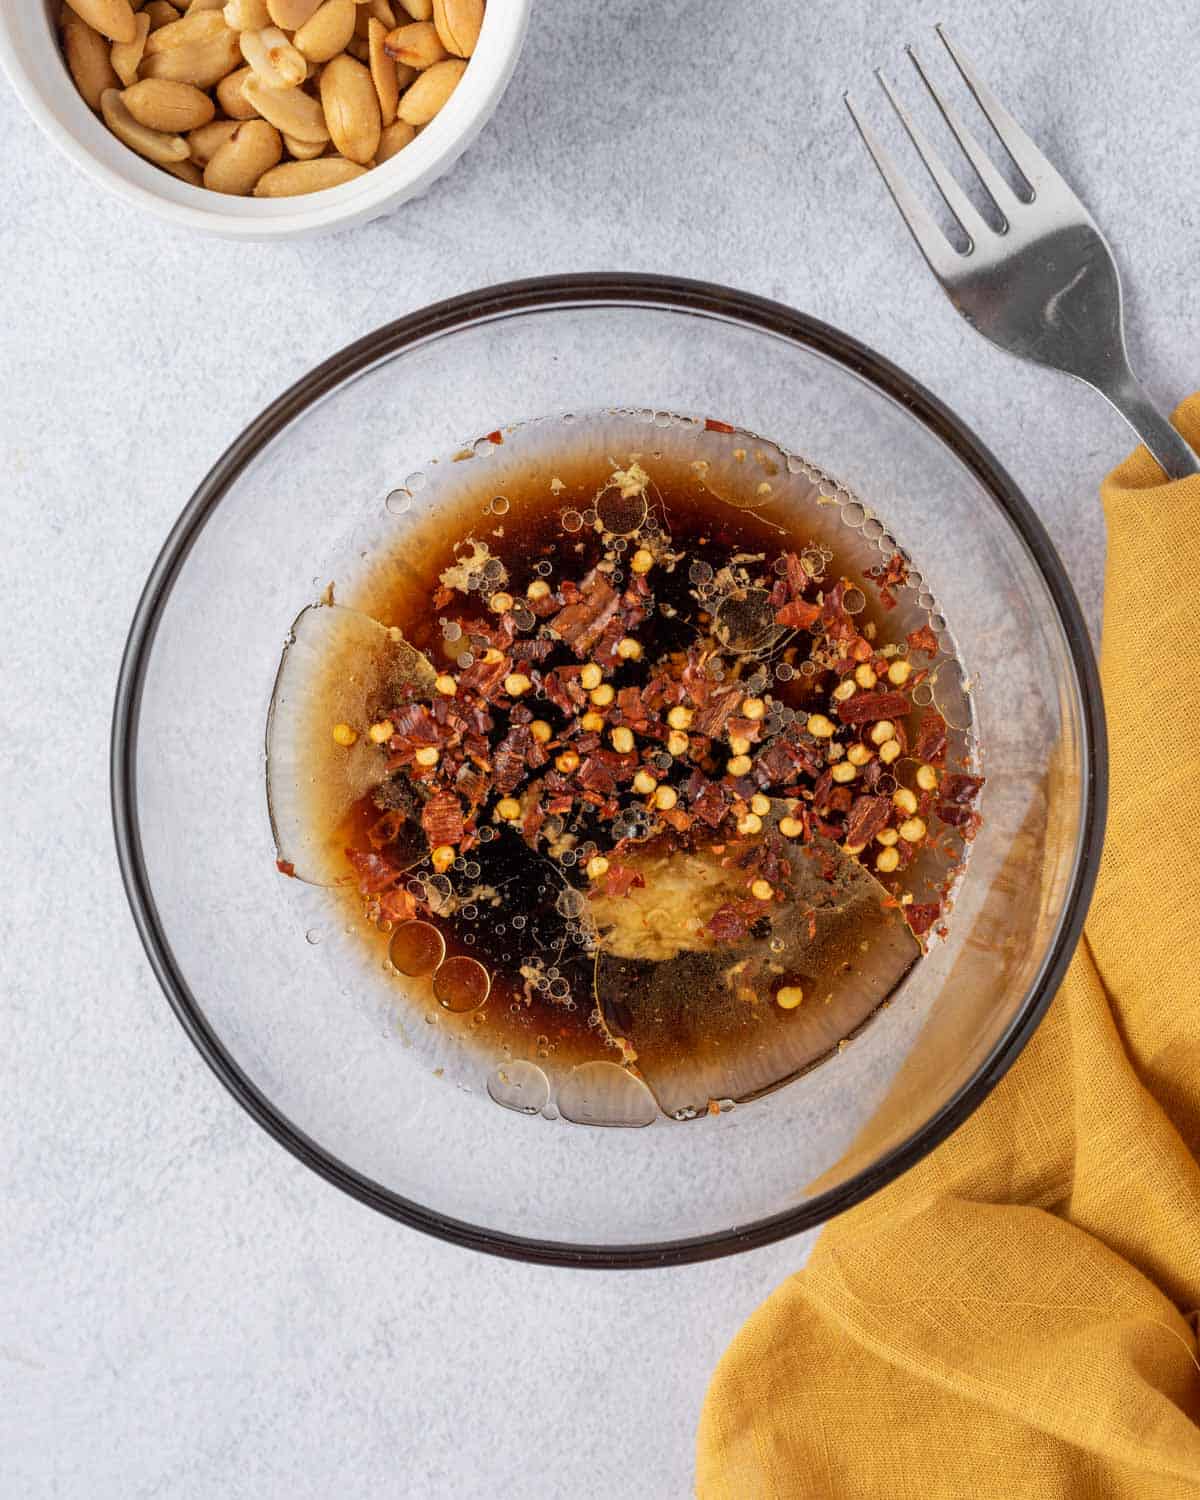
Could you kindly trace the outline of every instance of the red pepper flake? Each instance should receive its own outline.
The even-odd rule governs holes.
[[[346,857],[358,877],[359,891],[365,895],[376,894],[389,888],[398,880],[400,873],[388,859],[380,853],[346,849]]]
[[[282,874],[290,878],[295,878],[295,870],[294,865],[291,861],[276,859],[276,868]]]
[[[736,686],[727,686],[714,691],[704,705],[696,710],[692,725],[693,732],[713,738],[718,737],[724,732],[727,722],[734,714],[745,695],[743,688]]]
[[[873,693],[859,693],[837,706],[838,717],[843,723],[856,724],[901,718],[909,711],[910,705],[906,695],[898,692],[877,692]]]
[[[600,638],[619,607],[620,600],[604,575],[593,569],[584,579],[579,589],[577,601],[568,604],[550,620],[550,627],[580,658],[585,657]]]
[[[940,905],[936,903],[930,904],[911,904],[902,909],[909,926],[913,933],[919,937],[927,933],[939,917],[941,909]]]
[[[710,418],[705,420],[705,430],[726,434],[731,434],[735,433],[737,429],[726,423]]]
[[[732,904],[725,904],[718,908],[707,925],[707,930],[719,943],[732,943],[745,937],[749,929],[747,918]]]
[[[854,800],[848,816],[845,831],[845,842],[852,847],[865,846],[887,825],[890,815],[891,804],[888,798],[881,796],[861,795]]]
[[[934,712],[923,715],[913,747],[913,754],[918,760],[934,766],[944,765],[947,746],[947,723],[940,714]]]
[[[527,768],[534,760],[533,751],[538,751],[538,764],[544,763],[546,757],[526,724],[514,724],[495,750],[493,762],[494,788],[504,794],[511,793],[523,779]]]
[[[381,919],[396,923],[409,920],[415,916],[417,911],[417,902],[410,892],[403,888],[395,888],[383,893],[379,899],[379,915]]]
[[[641,873],[631,867],[612,860],[604,878],[606,897],[622,898],[627,895],[631,889],[644,887],[645,881]]]
[[[984,785],[984,778],[956,773],[946,776],[942,781],[939,792],[942,801],[965,806],[972,805]]]
[[[422,825],[432,849],[443,845],[455,845],[461,841],[464,831],[464,823],[461,802],[452,791],[445,789],[435,793],[425,804],[421,816]]]
[[[907,640],[910,652],[920,652],[931,657],[937,654],[939,645],[937,637],[927,622],[919,630],[912,632],[907,636]]]
[[[491,432],[486,435],[488,441],[495,445],[503,445],[504,439],[501,431],[497,429]]]
[[[821,606],[802,600],[793,600],[776,611],[775,620],[779,625],[801,629],[808,629],[821,617]]]

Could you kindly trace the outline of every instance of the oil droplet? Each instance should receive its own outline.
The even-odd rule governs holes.
[[[456,1013],[463,1013],[477,1009],[488,997],[491,985],[491,977],[487,969],[475,959],[464,956],[455,956],[443,962],[434,975],[434,994],[444,1008]]]
[[[398,516],[406,514],[411,506],[412,497],[408,490],[403,488],[399,488],[390,492],[385,499],[385,507],[390,514]]]
[[[445,956],[445,941],[440,931],[430,923],[416,920],[403,923],[393,933],[389,946],[389,958],[399,973],[414,977],[433,973],[442,963]]]
[[[563,1117],[575,1123],[619,1127],[643,1127],[652,1123],[659,1113],[653,1095],[641,1081],[615,1063],[598,1061],[583,1064],[573,1069],[559,1088],[557,1104]]]

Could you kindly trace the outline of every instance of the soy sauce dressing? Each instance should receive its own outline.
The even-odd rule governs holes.
[[[594,996],[595,954],[579,944],[572,914],[586,898],[587,882],[580,870],[529,849],[517,831],[499,831],[456,862],[451,885],[483,887],[483,893],[449,916],[430,915],[448,958],[479,961],[491,979],[485,1002],[459,1015],[438,1000],[430,977],[398,979],[406,1001],[496,1053],[572,1063],[619,1058],[606,1034]],[[394,554],[383,554],[354,596],[340,600],[401,631],[441,671],[454,671],[470,635],[469,618],[482,613],[481,603],[459,594],[438,610],[431,603],[440,575],[456,561],[468,536],[483,542],[508,572],[508,588],[518,600],[535,577],[579,580],[604,557],[606,545],[592,523],[594,501],[617,461],[631,457],[564,452],[504,476],[502,495],[483,465],[462,464],[461,500],[439,506],[433,517]],[[696,582],[717,573],[735,556],[799,552],[830,585],[844,577],[862,594],[857,627],[873,626],[879,643],[903,639],[903,626],[881,603],[879,587],[864,572],[880,562],[880,551],[840,521],[836,506],[758,504],[763,466],[747,459],[744,484],[731,504],[706,484],[703,467],[673,454],[644,452],[638,456],[653,482],[648,492],[650,510],[686,560],[653,576],[657,614],[640,627],[644,659],[620,667],[621,685],[640,685],[665,653],[684,649],[697,638]],[[812,1010],[784,1011],[769,1003],[749,1006],[734,1028],[724,1023],[720,1040],[730,1078],[738,1077],[748,1054],[770,1052],[773,1029],[814,1025]],[[799,670],[779,676],[769,662],[742,675],[784,711],[806,714],[828,703],[828,684]],[[656,1042],[659,1057],[702,1049],[704,995],[697,995],[687,1022]],[[365,938],[386,953],[395,933],[351,887],[346,893]],[[373,795],[358,801],[343,831],[349,848],[369,848],[368,831],[382,815]],[[864,1013],[847,1016],[841,1036],[854,1031],[887,995],[878,994]],[[820,1018],[822,1056],[837,1040],[830,1015]],[[579,830],[585,851],[589,839],[606,848],[600,824]],[[535,709],[559,727],[561,716],[540,700]],[[437,944],[436,936],[409,934],[405,945]],[[930,872],[929,881],[946,877],[946,864]],[[430,878],[428,864],[409,878]]]

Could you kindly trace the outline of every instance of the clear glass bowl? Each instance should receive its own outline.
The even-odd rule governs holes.
[[[710,285],[624,275],[552,278],[480,291],[402,319],[335,355],[267,409],[219,461],[186,508],[152,572],[134,619],[117,691],[112,764],[114,819],[123,876],[143,942],[171,1004],[210,1066],[265,1129],[327,1179],[394,1218],[463,1245],[548,1263],[623,1267],[689,1261],[749,1248],[821,1222],[893,1179],[965,1120],[1012,1062],[1048,1004],[1079,935],[1099,856],[1105,804],[1105,738],[1095,663],[1075,598],[1045,532],[1004,471],[950,412],[900,371],[846,336],[783,306]],[[843,1049],[787,1086],[743,1106],[683,1124],[660,1116],[644,1129],[600,1129],[566,1123],[552,1105],[532,1117],[489,1098],[483,1061],[471,1072],[449,1031],[438,1040],[457,1065],[435,1069],[421,1020],[363,945],[345,940],[326,892],[278,877],[264,790],[263,730],[282,644],[296,611],[397,519],[384,498],[432,460],[512,422],[614,408],[641,411],[648,431],[669,412],[709,416],[773,439],[851,524],[892,535],[923,571],[927,607],[946,617],[968,675],[987,776],[982,824],[948,932],[875,1018]],[[436,502],[437,485],[413,488],[418,513]]]

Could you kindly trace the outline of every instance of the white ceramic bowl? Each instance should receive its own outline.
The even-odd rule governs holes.
[[[274,200],[230,197],[186,184],[143,160],[114,137],[80,97],[64,61],[56,33],[57,0],[24,0],[0,6],[0,62],[33,119],[53,142],[94,181],[131,204],[152,211],[177,226],[235,239],[266,240],[303,237],[345,228],[376,218],[423,191],[453,164],[488,120],[510,79],[524,39],[531,0],[488,0],[484,25],[468,70],[447,105],[411,144],[386,163],[349,183],[308,196]]]

